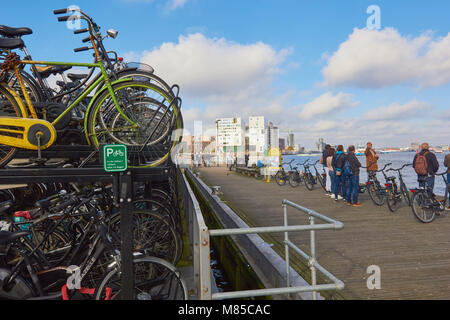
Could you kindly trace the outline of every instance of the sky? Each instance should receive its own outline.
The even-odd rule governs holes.
[[[35,33],[23,38],[35,60],[91,62],[91,53],[74,53],[73,48],[84,46],[79,35],[75,35],[53,15],[53,10],[76,5],[94,18],[104,31],[112,27],[120,32],[118,38],[105,40],[107,49],[116,51],[128,60],[150,64],[158,75],[171,84],[181,85],[182,110],[187,130],[193,130],[193,121],[202,121],[204,130],[213,127],[216,117],[242,117],[247,124],[249,116],[264,116],[280,128],[280,137],[286,137],[288,129],[294,131],[296,143],[311,149],[320,137],[330,144],[364,144],[369,140],[377,147],[402,147],[414,142],[428,142],[433,145],[450,144],[450,89],[450,22],[447,15],[450,10],[450,2],[434,0],[427,1],[333,0],[302,1],[298,0],[155,0],[63,1],[48,0],[39,2],[27,1],[2,3],[0,24],[17,27],[31,27]],[[379,11],[367,10],[371,5],[376,5]]]

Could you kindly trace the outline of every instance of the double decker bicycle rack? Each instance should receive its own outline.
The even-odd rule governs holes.
[[[173,167],[173,163],[168,160],[165,166],[150,168],[129,168],[125,171],[121,172],[106,172],[103,167],[101,151],[100,152],[99,163],[95,165],[86,165],[82,167],[72,167],[68,168],[39,166],[31,167],[11,168],[11,167],[0,169],[0,185],[14,184],[48,183],[68,183],[72,182],[87,183],[112,183],[114,192],[114,206],[120,210],[121,262],[121,300],[129,300],[133,299],[134,278],[133,261],[133,217],[134,183],[145,183],[145,195],[149,200],[151,197],[152,184],[158,182],[165,182],[169,180],[170,171]],[[64,155],[65,158],[80,158],[80,156],[90,156],[99,152],[87,146],[77,153],[75,146],[65,146],[61,149],[56,148],[47,152],[47,156],[57,157]]]

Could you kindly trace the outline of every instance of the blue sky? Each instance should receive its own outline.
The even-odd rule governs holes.
[[[449,105],[450,72],[450,23],[446,16],[450,10],[449,1],[374,1],[352,0],[343,1],[255,0],[236,1],[206,0],[142,0],[70,1],[20,2],[3,3],[0,24],[14,26],[26,26],[34,29],[34,34],[24,38],[33,57],[40,60],[79,61],[90,61],[91,57],[88,53],[73,53],[72,49],[81,46],[80,37],[74,35],[52,14],[52,10],[76,5],[92,16],[103,29],[114,28],[120,31],[117,40],[106,40],[106,46],[133,60],[139,59],[152,65],[157,73],[172,83],[179,83],[182,89],[183,111],[188,127],[195,120],[202,120],[205,128],[212,125],[216,117],[240,116],[261,115],[279,125],[283,135],[289,129],[295,130],[297,143],[311,148],[319,136],[331,143],[358,143],[372,140],[375,145],[400,146],[409,144],[411,140],[428,141],[433,144],[449,144],[450,132],[447,124],[450,119]],[[372,3],[380,7],[381,13],[381,30],[367,30],[366,22],[370,15],[365,12]]]

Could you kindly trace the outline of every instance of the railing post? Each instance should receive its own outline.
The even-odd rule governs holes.
[[[284,234],[285,238],[284,240],[285,246],[285,251],[286,271],[286,275],[287,287],[290,287],[290,266],[289,247],[288,243],[289,239],[288,233],[287,230]],[[288,209],[286,203],[281,206],[283,207],[284,215],[284,226],[287,227],[288,225]]]
[[[201,285],[200,289],[199,296],[201,300],[211,300],[211,294],[212,296],[211,287],[211,275],[210,252],[210,238],[209,233],[207,229],[200,230],[200,244],[199,248],[200,252],[200,281]]]
[[[311,230],[310,233],[310,238],[311,254],[311,258],[309,262],[311,271],[311,276],[312,286],[316,286],[317,282],[316,275],[316,269],[315,265],[316,261],[316,255],[315,234],[315,230]],[[311,227],[315,225],[314,217],[310,215],[309,218]],[[313,290],[313,300],[317,300],[317,292]]]

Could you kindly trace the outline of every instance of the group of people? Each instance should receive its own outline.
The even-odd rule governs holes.
[[[346,153],[344,152],[344,148],[341,144],[335,149],[328,145],[327,144],[322,156],[321,161],[324,167],[326,174],[326,188],[327,194],[336,201],[343,200],[349,205],[356,207],[360,207],[363,205],[358,202],[359,186],[359,177],[361,164],[355,154],[356,149],[354,145],[349,146]],[[378,160],[378,156],[369,143],[370,145],[369,155]],[[372,170],[378,170],[375,166]]]
[[[335,149],[327,144],[320,161],[323,165],[326,173],[326,191],[329,196],[336,201],[343,200],[347,205],[361,208],[362,204],[358,202],[360,169],[362,166],[355,154],[355,147],[352,145],[347,148],[347,153],[344,152],[344,148],[341,144]],[[419,186],[424,187],[426,182],[433,191],[435,180],[435,176],[439,169],[439,164],[435,155],[430,149],[428,143],[423,143],[420,150],[416,154],[413,161],[413,166],[418,176]],[[372,143],[368,142],[365,152],[366,160],[366,167],[369,174],[378,171],[378,162],[379,156],[373,148]],[[444,161],[444,166],[447,167],[447,180],[450,181],[450,154],[447,154]],[[449,196],[449,206],[445,209],[450,210],[450,193]]]

